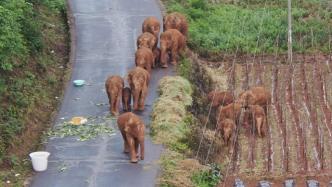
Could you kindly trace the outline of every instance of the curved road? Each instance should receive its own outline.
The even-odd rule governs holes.
[[[134,67],[134,55],[137,37],[141,32],[141,25],[146,16],[155,16],[162,20],[158,3],[154,0],[68,0],[75,20],[76,49],[71,80],[68,84],[59,114],[56,120],[56,124],[69,120],[72,116],[104,116],[109,114],[108,105],[97,106],[96,103],[109,103],[104,88],[104,83],[108,75],[116,74],[124,77],[130,69]],[[73,138],[50,139],[45,149],[51,153],[48,170],[35,175],[30,186],[37,187],[112,187],[124,187],[128,186],[147,187],[155,185],[159,169],[157,161],[163,147],[152,144],[147,132],[146,134],[146,159],[136,164],[131,164],[127,155],[122,153],[123,143],[121,134],[117,131],[115,136],[100,137],[94,140],[83,142],[77,141]],[[158,69],[153,70],[145,111],[139,114],[148,124],[152,105],[157,95],[158,80],[163,76],[173,74],[172,68]],[[81,88],[73,87],[71,82],[76,79],[84,79],[89,84]],[[111,125],[115,125],[113,120]]]

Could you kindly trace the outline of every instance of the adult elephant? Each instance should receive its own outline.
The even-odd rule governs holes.
[[[188,35],[188,24],[187,20],[185,16],[177,12],[173,12],[173,13],[166,15],[163,19],[163,27],[164,31],[168,30],[169,29],[175,29],[179,30],[186,38]]]
[[[148,91],[148,87],[150,79],[150,74],[144,69],[140,67],[137,67],[135,68],[129,72],[128,77],[128,81],[131,88],[133,99],[133,109],[143,111],[144,109],[144,104],[146,96]]]
[[[153,68],[155,67],[154,56],[152,51],[151,50],[151,49],[144,47],[142,47],[138,49],[135,54],[135,62],[136,66],[141,67],[148,71],[150,74],[151,72],[151,68]]]
[[[160,23],[158,19],[156,17],[150,16],[151,17],[147,17],[144,21],[142,25],[142,31],[143,33],[148,32],[154,35],[157,39],[157,41],[155,47],[157,46],[158,40],[160,29]]]
[[[122,78],[119,76],[115,75],[113,76],[109,76],[106,81],[105,84],[105,88],[108,96],[110,108],[111,113],[114,115],[118,115],[119,113],[119,106],[122,93],[122,90],[124,86],[124,82]]]
[[[242,105],[246,107],[249,105],[259,105],[264,108],[265,114],[267,114],[267,109],[271,102],[271,94],[268,90],[263,87],[259,86],[255,87],[251,87],[250,89],[239,94],[239,99],[238,97],[237,102],[242,104]]]
[[[151,49],[153,51],[157,44],[157,39],[154,35],[149,32],[145,32],[141,34],[137,39],[137,47],[138,49],[142,47],[146,47]]]
[[[126,153],[130,153],[130,161],[133,163],[137,163],[138,161],[137,157],[138,153],[138,148],[140,148],[140,159],[144,161],[144,134],[145,126],[142,120],[136,115],[130,112],[127,112],[122,114],[118,117],[117,122],[118,126],[123,138],[124,144],[124,152]]]
[[[184,50],[185,46],[185,38],[178,30],[174,29],[169,29],[161,34],[160,41],[161,58],[160,59],[161,66],[165,68],[169,66],[167,65],[168,61],[168,57],[170,51],[171,54],[171,62],[173,65],[177,64],[177,62],[178,54]]]

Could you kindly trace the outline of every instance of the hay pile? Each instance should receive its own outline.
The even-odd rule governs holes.
[[[167,76],[160,80],[159,85],[159,89],[160,97],[169,99],[179,103],[180,105],[181,103],[185,106],[190,106],[192,103],[192,98],[191,96],[193,92],[191,85],[189,81],[179,76]]]
[[[160,186],[168,186],[189,187],[194,186],[191,180],[191,176],[196,172],[202,170],[204,167],[197,160],[191,159],[186,159],[185,153],[190,152],[188,145],[188,138],[191,132],[192,116],[186,112],[186,108],[192,105],[192,96],[193,91],[189,81],[181,77],[177,76],[173,77],[167,76],[160,80],[159,89],[160,97],[154,104],[151,118],[151,128],[153,140],[158,143],[166,144],[166,149],[161,159],[161,163],[163,174],[159,180]]]
[[[185,137],[189,130],[188,125],[185,121],[187,116],[186,108],[192,104],[192,97],[191,99],[192,89],[189,81],[179,76],[167,76],[160,80],[159,86],[160,98],[155,102],[152,113],[152,118],[151,123],[152,133],[154,140],[158,143],[162,143],[168,145],[173,145],[181,139],[185,138]]]

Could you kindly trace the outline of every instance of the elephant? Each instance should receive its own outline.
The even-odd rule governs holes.
[[[157,47],[158,41],[160,30],[160,23],[158,19],[156,17],[150,16],[151,17],[147,17],[144,21],[142,25],[142,32],[145,33],[143,32],[148,32],[152,34],[157,38],[156,45],[153,47],[155,48]]]
[[[161,52],[160,48],[156,47],[153,51],[155,61],[154,59],[154,65],[155,67],[159,64],[160,60],[160,56]]]
[[[151,68],[154,67],[155,67],[154,60],[154,56],[152,51],[151,50],[151,49],[144,47],[142,47],[138,49],[135,54],[135,62],[136,66],[141,67],[148,71],[150,74],[151,72]]]
[[[249,105],[259,105],[263,107],[265,111],[266,114],[267,112],[268,105],[271,103],[271,93],[268,91],[263,87],[252,87],[252,88],[239,94],[238,102],[245,106],[245,107]]]
[[[150,50],[154,50],[157,45],[157,38],[152,34],[148,32],[145,32],[141,34],[137,39],[137,47],[138,49],[142,47],[146,47],[152,49]]]
[[[124,153],[128,153],[129,151],[130,157],[130,162],[135,163],[139,162],[138,161],[138,148],[140,148],[140,159],[144,161],[144,135],[145,127],[144,123],[138,116],[131,112],[127,112],[120,115],[117,120],[118,127],[122,135],[124,142]]]
[[[217,113],[216,118],[217,124],[221,121],[222,121],[226,119],[230,119],[236,122],[237,125],[238,123],[242,109],[242,106],[240,104],[236,103],[231,103],[231,104],[224,106],[219,106],[217,110]]]
[[[150,79],[150,74],[144,69],[140,67],[137,67],[135,68],[129,72],[128,77],[128,81],[132,91],[133,99],[133,109],[137,111],[138,110],[143,111],[144,109],[144,104],[146,96],[148,91],[148,87]]]
[[[244,123],[248,124],[252,123],[256,126],[252,126],[256,128],[259,137],[263,137],[265,136],[266,124],[266,115],[264,110],[261,106],[257,105],[249,105],[248,108],[245,113],[245,118]]]
[[[124,82],[122,78],[120,76],[114,75],[116,76],[112,76],[108,77],[105,83],[105,86],[109,101],[110,106],[110,110],[113,115],[118,115],[119,113],[119,106],[122,93],[122,90],[124,86]]]
[[[163,17],[163,31],[165,31],[169,29],[176,29],[179,31],[187,38],[188,34],[188,24],[187,20],[185,16],[177,12],[173,12],[173,13],[167,15]]]
[[[122,94],[122,101],[123,111],[126,112],[130,112],[131,110],[131,89],[129,87],[125,87],[124,89],[123,87]]]
[[[222,92],[218,91],[212,91],[208,93],[208,101],[212,103],[212,107],[219,107],[220,105],[225,106],[232,103],[234,100],[233,94],[231,92],[225,91]]]
[[[227,119],[222,120],[221,122],[217,124],[217,132],[222,132],[223,138],[226,145],[228,146],[232,136],[234,129],[235,131],[236,126],[234,122],[234,120],[226,118]]]
[[[178,54],[183,51],[184,51],[185,47],[185,39],[184,37],[178,30],[174,29],[169,29],[161,34],[160,41],[160,46],[161,54],[160,61],[161,67],[165,68],[169,66],[167,65],[168,59],[168,55],[170,51],[171,54],[171,62],[173,65],[177,64],[177,62]]]

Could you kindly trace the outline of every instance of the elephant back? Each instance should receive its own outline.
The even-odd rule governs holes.
[[[135,68],[129,72],[128,77],[128,81],[132,88],[141,87],[143,87],[145,83],[146,84],[148,85],[149,79],[149,73],[144,69],[140,67],[137,67]]]

